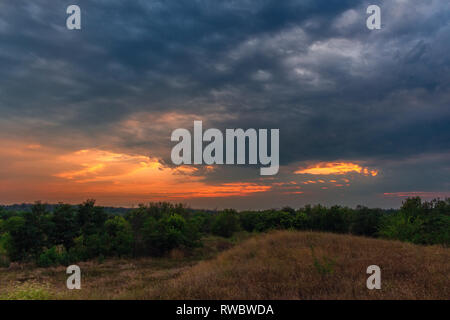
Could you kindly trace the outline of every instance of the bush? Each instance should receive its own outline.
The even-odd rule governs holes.
[[[105,233],[97,233],[89,235],[82,235],[74,239],[74,246],[68,250],[67,257],[67,261],[73,262],[82,261],[95,258],[106,253],[108,249],[107,241]]]
[[[68,254],[68,261],[72,262],[83,261],[89,259],[89,256],[87,248],[84,242],[84,236],[82,235],[74,239],[74,243],[73,247],[69,249]]]
[[[115,216],[114,218],[110,219],[105,222],[105,229],[106,235],[105,240],[106,254],[114,256],[126,256],[132,254],[133,240],[133,236],[130,224],[124,218],[119,216]]]
[[[7,232],[4,238],[4,247],[6,250],[10,259],[14,261],[25,260],[28,255],[28,251],[30,246],[26,235],[25,228],[26,222],[24,218],[19,216],[13,216],[4,222],[4,227]]]
[[[94,258],[100,255],[105,255],[108,251],[108,245],[106,235],[103,231],[99,231],[99,232],[85,236],[84,240],[84,246],[85,246],[88,259]]]
[[[143,227],[143,232],[148,254],[160,255],[180,246],[193,247],[198,244],[199,234],[195,230],[191,228],[183,217],[177,214],[172,214],[168,215],[164,215],[158,222],[154,217],[149,217]]]
[[[68,260],[67,254],[63,246],[54,246],[48,249],[47,249],[42,252],[37,260],[37,262],[38,266],[43,267],[47,267],[54,266],[62,264],[67,264]]]
[[[348,232],[349,222],[349,209],[338,206],[334,206],[330,208],[325,207],[320,205],[318,205],[308,209],[306,212],[308,216],[309,220],[310,228],[314,230],[342,233]]]
[[[73,244],[74,239],[78,236],[80,232],[79,227],[76,220],[76,211],[74,207],[68,204],[59,204],[56,208],[50,220],[51,222],[48,238],[51,245],[63,245],[67,250],[71,248]]]
[[[192,215],[188,221],[191,225],[194,228],[199,232],[203,234],[206,234],[211,232],[213,220],[213,215],[209,213],[201,212],[197,212]]]
[[[78,228],[80,228],[81,233],[85,235],[92,235],[98,233],[102,229],[104,224],[108,217],[103,208],[95,206],[95,200],[90,199],[86,201],[82,204],[78,206],[77,214],[76,217]]]
[[[234,210],[229,209],[225,210],[217,215],[214,222],[212,226],[212,230],[213,234],[218,235],[224,237],[231,237],[235,231],[239,231],[240,227],[240,223],[238,213]]]
[[[450,247],[450,216],[439,214],[432,214],[424,218],[421,228],[420,238],[418,243],[425,244],[443,244]]]
[[[382,214],[381,210],[375,209],[371,209],[364,207],[359,206],[353,215],[351,219],[350,230],[351,233],[357,235],[363,235],[372,237],[376,235],[382,219]]]
[[[239,216],[240,218],[240,223],[243,229],[249,232],[251,232],[256,231],[257,227],[263,224],[262,219],[263,213],[259,212],[251,211],[247,211],[245,212],[241,212]]]
[[[398,212],[400,213],[393,214],[384,218],[379,233],[383,237],[389,239],[394,239],[402,241],[406,241],[416,243],[420,242],[420,232],[423,221],[418,217],[414,217],[404,212]]]
[[[148,212],[146,207],[142,205],[138,205],[140,206],[136,209],[130,210],[125,216],[126,220],[130,223],[133,235],[133,252],[132,252],[134,256],[140,256],[145,254],[145,244],[143,232],[142,232],[144,224],[150,215]]]
[[[293,224],[293,222],[294,214],[292,213],[281,211],[272,210],[267,212],[264,216],[264,222],[262,227],[263,229],[262,230],[260,225],[259,227],[260,231],[270,230],[277,229],[287,229],[292,228]]]
[[[447,201],[434,200],[430,202],[421,202],[420,198],[416,197],[407,199],[403,204],[400,211],[389,215],[384,218],[381,224],[379,235],[386,238],[410,242],[418,244],[424,244],[428,245],[435,244],[439,244],[450,245],[450,202],[447,198]]]
[[[308,216],[303,212],[297,212],[293,218],[292,221],[292,226],[294,229],[301,230],[306,230],[308,227]]]

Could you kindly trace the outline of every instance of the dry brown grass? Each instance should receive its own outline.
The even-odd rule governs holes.
[[[215,260],[202,262],[185,272],[178,278],[168,282],[167,289],[163,292],[155,292],[148,298],[177,299],[450,299],[450,250],[437,246],[425,247],[399,242],[324,233],[279,231],[250,239],[243,244],[221,254]],[[382,290],[367,290],[366,285],[366,268],[373,264],[380,266],[382,273]],[[322,270],[313,257],[313,253],[320,265],[329,265],[328,269]]]
[[[44,297],[48,299],[141,299],[150,288],[159,287],[168,280],[177,276],[188,268],[192,267],[197,262],[186,260],[176,260],[169,257],[165,258],[119,259],[109,259],[100,264],[96,261],[80,262],[82,286],[81,290],[67,290],[66,285],[67,276],[65,267],[37,268],[30,266],[15,266],[0,271],[0,299],[21,299],[25,297],[40,299]],[[43,294],[37,295],[33,292],[38,291]]]
[[[149,291],[158,290],[164,290],[165,285],[169,280],[179,276],[183,272],[195,265],[200,260],[211,259],[215,257],[222,251],[232,246],[235,242],[239,243],[249,236],[245,234],[237,234],[235,238],[227,240],[219,237],[208,237],[203,240],[204,246],[193,251],[174,250],[165,257],[155,258],[127,259],[107,259],[103,262],[93,261],[76,263],[80,266],[82,277],[82,290],[67,290],[66,285],[67,276],[65,267],[38,268],[30,264],[20,264],[14,263],[8,268],[0,268],[0,300],[5,299],[143,299],[149,296]]]
[[[123,259],[111,259],[101,263],[94,261],[79,263],[82,271],[82,290],[66,290],[65,283],[67,278],[65,267],[45,268],[35,268],[31,266],[13,265],[8,269],[0,269],[0,298],[25,299],[254,299],[450,299],[450,249],[435,246],[427,247],[398,242],[324,233],[280,231],[251,238],[222,253],[217,252],[227,249],[231,244],[219,238],[208,239],[200,255],[209,259],[201,262],[178,250],[163,258]],[[368,290],[366,286],[366,267],[374,263],[382,268],[382,290]]]

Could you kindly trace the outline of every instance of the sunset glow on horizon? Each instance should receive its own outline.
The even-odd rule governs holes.
[[[83,149],[69,153],[39,144],[21,143],[16,142],[14,147],[10,146],[8,154],[22,157],[22,162],[16,162],[12,170],[20,170],[24,173],[37,167],[41,168],[39,176],[34,180],[30,180],[25,184],[29,194],[25,196],[25,201],[32,202],[36,200],[82,202],[86,197],[98,199],[105,204],[135,205],[152,201],[187,201],[200,198],[226,198],[247,197],[258,193],[277,192],[281,195],[299,196],[312,191],[302,190],[300,185],[321,184],[314,192],[320,192],[331,187],[349,186],[350,179],[345,178],[326,180],[292,180],[284,182],[277,178],[264,178],[256,176],[248,181],[240,181],[216,183],[208,181],[208,176],[215,173],[219,167],[213,165],[203,166],[186,165],[173,167],[164,164],[160,159],[142,155],[121,153],[99,149]],[[375,176],[372,171],[352,163],[344,163],[330,164],[318,163],[306,169],[295,171],[291,179],[301,172],[309,174],[337,174],[341,176],[353,172]],[[2,191],[24,189],[20,181],[12,176],[6,183]],[[110,202],[115,196],[119,199],[128,198],[128,201]],[[4,199],[9,202],[18,202],[14,198],[10,200]],[[27,169],[26,163],[34,165]]]

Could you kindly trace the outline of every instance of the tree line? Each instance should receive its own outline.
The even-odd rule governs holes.
[[[49,210],[47,205],[37,201],[29,211],[13,211],[0,209],[0,266],[8,266],[11,261],[34,262],[43,267],[61,264],[70,264],[78,261],[115,256],[124,257],[161,256],[175,248],[189,249],[202,246],[202,239],[209,235],[231,237],[235,232],[243,231],[252,233],[265,232],[276,229],[309,230],[350,234],[398,240],[427,245],[440,244],[447,246],[450,244],[450,199],[442,200],[422,201],[418,196],[404,201],[400,209],[394,210],[373,209],[362,206],[351,208],[339,206],[326,207],[321,205],[307,206],[297,209],[286,207],[279,210],[247,211],[238,211],[231,209],[215,212],[207,212],[192,210],[180,204],[173,204],[164,202],[142,205],[123,214],[113,214],[101,207],[95,205],[95,200],[88,200],[77,206],[61,203]]]

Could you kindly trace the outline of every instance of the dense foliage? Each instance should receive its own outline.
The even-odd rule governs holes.
[[[62,204],[55,206],[49,211],[47,205],[38,202],[33,205],[31,211],[9,211],[0,208],[0,267],[9,265],[9,261],[34,261],[42,267],[110,256],[130,257],[162,255],[175,248],[193,248],[201,245],[202,236],[210,234],[223,237],[230,237],[239,230],[250,232],[263,232],[275,229],[313,230],[401,240],[421,244],[442,244],[446,246],[450,245],[450,199],[428,201],[423,202],[417,197],[405,200],[401,208],[397,210],[370,209],[359,205],[356,209],[338,206],[326,207],[320,205],[303,207],[297,210],[286,206],[280,210],[248,211],[239,212],[229,209],[218,212],[209,213],[188,209],[181,204],[157,203],[142,205],[123,214],[113,214],[96,205],[94,200],[89,200],[77,206]]]

